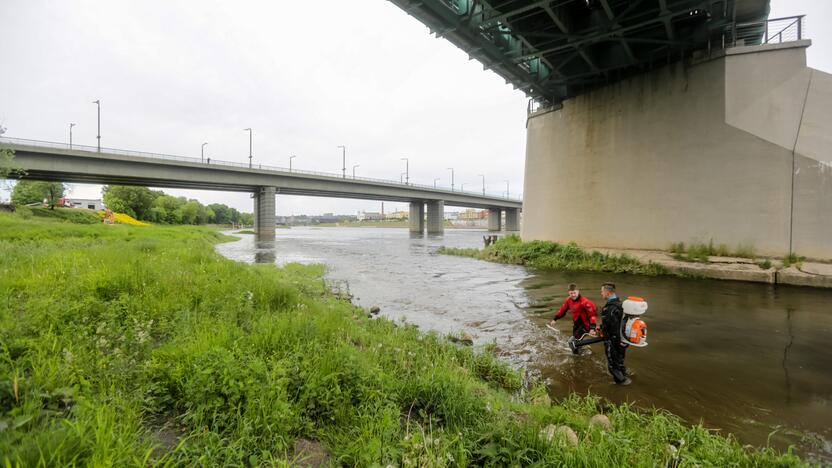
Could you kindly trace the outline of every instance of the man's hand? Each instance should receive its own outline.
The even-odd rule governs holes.
[[[597,336],[597,330],[594,328],[589,331],[589,336],[593,337]]]
[[[550,319],[549,325],[553,327],[555,326],[556,320],[552,319],[551,321]]]

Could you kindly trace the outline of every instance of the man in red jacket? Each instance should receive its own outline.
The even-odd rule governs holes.
[[[594,303],[580,295],[580,292],[576,284],[573,283],[568,286],[568,294],[569,296],[550,322],[551,325],[564,316],[567,310],[570,310],[573,321],[573,337],[577,340],[581,338],[584,334],[589,333],[591,337],[596,335],[597,319],[596,307]],[[573,352],[578,355],[578,348]]]

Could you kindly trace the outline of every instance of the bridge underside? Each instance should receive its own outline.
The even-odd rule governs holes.
[[[389,0],[426,25],[439,37],[445,38],[538,102],[545,104],[557,104],[566,99],[621,79],[683,58],[696,50],[722,46],[727,42],[759,43],[765,32],[765,25],[759,22],[768,15],[769,0],[417,0]]]

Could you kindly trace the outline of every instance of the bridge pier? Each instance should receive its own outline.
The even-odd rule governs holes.
[[[505,229],[508,233],[508,231],[519,231],[519,210],[515,209],[507,208],[505,211]]]
[[[410,202],[409,215],[409,224],[410,232],[415,233],[423,233],[425,226],[425,207],[422,201]]]
[[[498,208],[488,208],[488,231],[501,231],[501,210]]]
[[[277,190],[273,187],[259,187],[257,192],[254,195],[254,228],[256,235],[258,241],[273,241],[275,238],[276,210],[275,195]]]
[[[444,231],[444,201],[440,200],[427,201],[427,232],[430,234],[442,234]]]

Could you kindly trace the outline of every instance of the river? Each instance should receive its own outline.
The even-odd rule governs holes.
[[[218,245],[218,252],[229,258],[244,262],[321,263],[328,265],[328,279],[348,286],[359,306],[379,306],[384,316],[444,334],[468,332],[479,346],[495,340],[503,358],[538,373],[548,381],[551,397],[563,397],[573,392],[598,394],[614,402],[632,402],[638,406],[663,408],[688,420],[735,435],[740,442],[760,446],[771,445],[781,449],[794,444],[802,455],[828,464],[832,458],[832,291],[806,288],[723,281],[590,273],[542,272],[520,267],[436,254],[437,247],[481,247],[484,231],[448,230],[441,236],[414,236],[405,229],[363,228],[296,228],[278,231],[275,243],[257,243],[252,235],[242,235],[240,241]],[[558,321],[559,333],[546,328],[552,310],[563,302],[569,282],[577,282],[586,296],[600,306],[599,285],[607,280],[617,283],[620,296],[637,295],[648,300],[649,347],[628,350],[626,364],[633,374],[633,384],[624,388],[611,383],[601,345],[593,345],[590,353],[574,357],[564,344],[571,332],[570,320]]]

